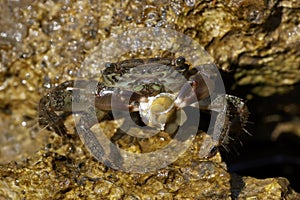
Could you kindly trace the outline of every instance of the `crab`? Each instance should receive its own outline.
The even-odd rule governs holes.
[[[176,58],[164,58],[132,59],[114,63],[107,63],[102,73],[102,81],[88,80],[71,80],[63,83],[54,88],[40,100],[39,109],[39,123],[41,127],[45,127],[61,136],[67,135],[67,130],[64,124],[64,116],[74,113],[83,113],[79,121],[79,129],[85,133],[85,140],[90,149],[98,149],[100,157],[103,150],[100,145],[94,138],[91,128],[95,123],[94,117],[95,113],[102,113],[96,117],[99,122],[109,119],[114,119],[113,112],[129,112],[132,119],[138,125],[151,128],[160,131],[170,132],[171,135],[181,126],[188,121],[188,117],[184,111],[185,108],[190,107],[206,111],[213,110],[213,105],[221,99],[215,98],[212,104],[210,89],[215,87],[214,74],[202,69],[211,67],[212,64],[206,64],[196,67],[192,67],[186,61],[184,57],[178,57]],[[244,102],[240,98],[225,94],[225,101],[228,105],[221,109],[219,116],[226,118],[224,127],[220,128],[222,133],[219,138],[216,147],[221,146],[227,143],[231,133],[238,135],[240,131],[243,131],[248,118],[249,112]],[[216,148],[212,148],[210,156],[216,153]],[[81,106],[83,104],[88,106]]]

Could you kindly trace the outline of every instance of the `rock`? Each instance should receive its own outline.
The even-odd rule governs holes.
[[[37,129],[37,105],[41,96],[54,85],[76,77],[79,68],[87,55],[105,39],[135,27],[160,27],[174,29],[189,36],[204,46],[213,57],[222,70],[232,72],[234,79],[233,86],[247,86],[251,89],[246,93],[265,96],[288,91],[293,84],[299,83],[300,77],[299,35],[300,28],[298,24],[300,3],[296,0],[292,1],[279,0],[269,1],[228,0],[224,1],[153,1],[118,1],[98,1],[75,2],[67,1],[26,1],[2,6],[1,19],[9,17],[10,21],[1,21],[0,34],[0,111],[2,131],[0,137],[0,199],[13,199],[60,199],[108,197],[116,199],[140,199],[144,198],[189,199],[222,199],[254,197],[297,199],[299,195],[290,188],[287,180],[283,178],[272,178],[261,180],[249,177],[240,177],[229,174],[219,154],[208,160],[198,158],[197,149],[204,136],[198,135],[188,152],[173,164],[156,172],[141,174],[129,174],[107,168],[92,158],[79,139],[60,138],[43,130]],[[143,56],[149,56],[149,51],[138,52]],[[125,57],[131,57],[135,52],[129,52]]]

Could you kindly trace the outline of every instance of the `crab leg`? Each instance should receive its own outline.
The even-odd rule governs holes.
[[[182,108],[186,106],[188,106],[196,102],[204,99],[208,97],[209,97],[209,90],[204,79],[200,74],[196,74],[196,75],[183,85],[180,91],[177,96],[175,103],[176,103],[177,107]]]
[[[68,102],[71,94],[67,91],[68,92],[65,92],[67,87],[72,87],[74,83],[74,81],[68,81],[58,86],[41,99],[39,105],[39,125],[43,127],[49,126],[48,127],[49,129],[55,131],[57,134],[62,135],[66,134],[66,128],[61,117],[54,112],[57,111],[70,111],[69,108],[66,103]]]
[[[48,126],[48,129],[55,131],[58,135],[63,135],[67,133],[67,131],[63,121],[63,117],[55,112],[61,111],[65,112],[67,116],[72,113],[81,112],[85,112],[91,105],[95,105],[98,110],[106,112],[110,111],[112,107],[111,103],[113,95],[117,100],[114,103],[114,109],[122,110],[126,111],[134,111],[138,110],[138,102],[140,98],[140,95],[125,90],[121,90],[111,87],[107,87],[102,84],[95,81],[79,80],[75,81],[71,80],[63,83],[56,87],[40,100],[39,107],[39,124],[42,128]]]
[[[96,95],[95,96],[95,107],[101,110],[105,111],[109,111],[113,109],[125,111],[137,111],[138,109],[138,103],[142,96],[140,94],[133,92],[125,90],[121,90],[116,88],[111,87],[107,87],[103,86],[105,85],[99,84],[97,90],[98,91]]]

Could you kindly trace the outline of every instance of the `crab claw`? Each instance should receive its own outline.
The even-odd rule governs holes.
[[[146,102],[140,102],[139,110],[140,114],[141,117],[144,123],[151,127],[156,128],[159,130],[164,130],[166,123],[170,121],[174,115],[175,110],[175,106],[174,103],[175,97],[173,94],[167,93],[161,93],[153,97],[149,97],[144,101]]]
[[[175,103],[178,108],[182,108],[186,106],[191,106],[192,104],[208,98],[210,95],[210,89],[211,91],[214,89],[215,85],[215,73],[211,72],[212,73],[208,73],[212,70],[212,65],[208,64],[209,65],[202,65],[191,69],[189,73],[191,74],[188,79],[188,81],[184,84],[179,92],[177,97]]]

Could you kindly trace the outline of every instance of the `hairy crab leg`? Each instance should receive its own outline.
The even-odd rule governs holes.
[[[39,125],[43,127],[44,127],[48,126],[50,130],[56,131],[55,132],[59,135],[63,135],[67,133],[67,131],[63,121],[61,117],[54,112],[57,111],[71,111],[66,106],[66,102],[70,100],[70,98],[69,100],[71,94],[68,92],[61,92],[66,90],[69,87],[73,87],[74,83],[74,81],[68,81],[61,84],[54,89],[41,99],[39,105]]]
[[[225,94],[225,96],[220,96],[215,99],[210,106],[206,108],[207,110],[214,111],[218,113],[215,120],[215,124],[214,129],[220,134],[215,134],[215,138],[214,136],[213,139],[216,143],[215,147],[211,149],[210,153],[209,153],[208,157],[211,157],[215,155],[220,147],[228,151],[233,148],[227,145],[231,142],[239,141],[241,144],[241,141],[239,140],[241,133],[245,132],[248,133],[245,127],[248,121],[249,114],[250,114],[246,105],[243,100],[237,97],[231,95]]]

